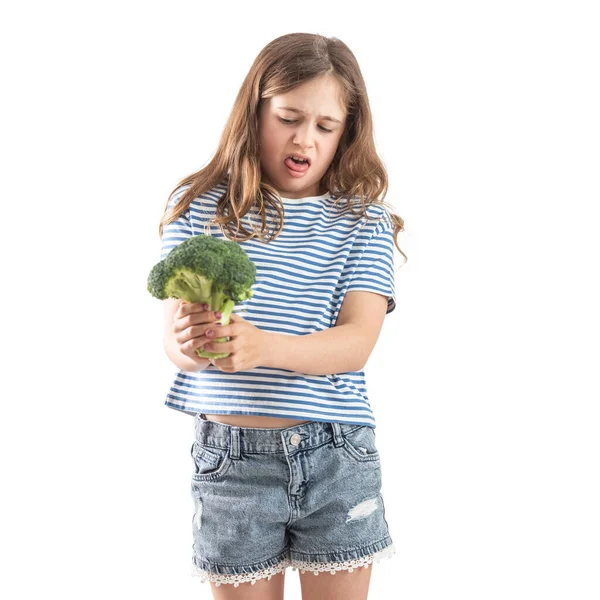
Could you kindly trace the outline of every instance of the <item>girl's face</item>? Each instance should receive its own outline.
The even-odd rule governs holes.
[[[272,185],[282,197],[297,199],[320,195],[329,191],[320,189],[320,180],[328,168],[334,156],[345,127],[346,113],[344,105],[340,102],[341,90],[336,80],[330,76],[323,76],[299,86],[285,94],[277,95],[264,101],[258,112],[260,159],[263,181]],[[299,154],[306,156],[310,159],[310,166],[303,172],[295,171],[286,166],[286,157]]]

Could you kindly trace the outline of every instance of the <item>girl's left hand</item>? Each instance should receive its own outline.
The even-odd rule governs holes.
[[[261,330],[240,316],[232,313],[228,325],[208,328],[214,332],[211,338],[229,337],[230,341],[221,343],[211,342],[204,344],[204,350],[217,353],[230,353],[229,357],[218,359],[210,359],[211,364],[224,372],[233,373],[252,369],[262,364],[267,341],[268,332]],[[206,336],[211,337],[208,330]]]

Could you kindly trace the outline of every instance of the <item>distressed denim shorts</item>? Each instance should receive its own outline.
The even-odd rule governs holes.
[[[288,567],[317,574],[365,567],[395,553],[385,517],[381,488],[381,466],[373,427],[314,421],[287,428],[245,428],[207,420],[202,413],[195,416],[195,440],[191,449],[193,464],[191,491],[194,504],[192,574],[217,585],[251,582],[282,572]]]

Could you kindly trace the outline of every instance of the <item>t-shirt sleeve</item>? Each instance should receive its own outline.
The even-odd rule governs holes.
[[[384,295],[388,298],[387,315],[396,308],[395,288],[393,222],[388,214],[376,226],[374,232],[360,256],[359,260],[351,278],[347,291],[368,291]]]
[[[164,259],[174,247],[193,235],[193,230],[190,219],[190,211],[188,209],[175,220],[164,226],[161,241],[160,256],[160,260]],[[187,188],[183,189],[180,188],[174,192],[168,202],[168,208],[175,206],[177,202],[181,199]]]

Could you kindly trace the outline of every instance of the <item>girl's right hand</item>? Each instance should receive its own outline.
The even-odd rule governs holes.
[[[200,357],[196,354],[195,350],[212,340],[218,337],[215,322],[221,318],[221,314],[212,311],[208,311],[208,304],[188,303],[183,300],[179,307],[174,314],[173,327],[174,337],[179,347],[180,352],[187,356],[195,362],[203,365],[209,362],[208,358]],[[206,335],[206,331],[211,331],[213,335]]]

